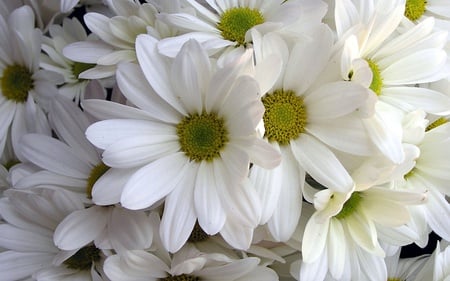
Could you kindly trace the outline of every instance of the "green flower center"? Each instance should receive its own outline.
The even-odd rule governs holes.
[[[371,90],[377,94],[378,97],[381,93],[383,85],[383,79],[382,79],[380,70],[377,64],[371,60],[369,59],[367,59],[367,61],[371,70],[372,70],[373,75],[370,87]]]
[[[86,192],[87,197],[90,199],[92,198],[92,190],[94,185],[99,178],[110,168],[103,163],[101,163],[93,167],[87,179]]]
[[[203,112],[202,114],[194,114],[183,118],[176,128],[181,149],[191,160],[198,162],[205,160],[207,161],[211,161],[215,158],[220,156],[220,152],[225,146],[228,141],[228,132],[225,126],[223,119],[219,117],[214,113],[207,113]]]
[[[200,281],[200,278],[198,277],[194,277],[189,275],[183,274],[182,275],[174,276],[172,276],[160,279],[160,281]]]
[[[1,90],[5,98],[9,100],[13,101],[17,103],[22,103],[26,102],[28,96],[28,92],[33,88],[33,84],[32,73],[25,67],[17,64],[8,66],[4,69],[3,75],[0,79],[1,85]]]
[[[417,20],[422,17],[426,10],[426,6],[427,2],[426,0],[406,0],[405,10],[404,14],[409,20],[413,21]]]
[[[94,262],[98,262],[100,259],[100,250],[95,247],[94,245],[89,245],[91,246],[86,246],[77,251],[75,254],[65,261],[64,260],[64,264],[68,267],[66,268],[81,270],[89,270]]]
[[[72,73],[76,79],[80,80],[84,80],[79,78],[80,73],[81,73],[96,66],[96,64],[90,64],[78,62],[74,62],[72,65]]]
[[[307,120],[307,114],[303,99],[290,90],[275,90],[273,93],[267,94],[261,99],[265,107],[265,111],[263,118],[265,129],[265,135],[270,142],[276,142],[282,145],[287,145],[292,140],[297,138],[305,131],[305,127]]]
[[[359,192],[353,192],[350,198],[345,202],[343,207],[339,214],[338,213],[335,217],[338,219],[344,219],[353,213],[358,207],[361,202],[362,197],[361,196]]]
[[[209,235],[205,232],[204,231],[197,222],[194,227],[188,239],[188,242],[194,242],[192,243],[201,242],[207,240],[209,237]]]
[[[245,45],[245,36],[246,32],[254,26],[264,23],[264,18],[260,11],[256,9],[251,9],[247,7],[236,7],[228,10],[223,13],[221,17],[220,21],[217,26],[221,33],[222,37],[228,40],[236,42],[240,45]]]
[[[440,126],[447,123],[449,121],[446,118],[442,117],[439,118],[427,126],[425,131],[428,131]]]

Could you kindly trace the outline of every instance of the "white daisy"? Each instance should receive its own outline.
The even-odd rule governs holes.
[[[279,279],[273,270],[266,267],[258,265],[260,259],[252,257],[237,259],[231,258],[224,254],[218,253],[204,253],[199,251],[192,245],[188,244],[182,248],[171,257],[159,257],[149,252],[143,251],[129,251],[119,255],[111,255],[105,262],[105,271],[108,277],[113,281],[118,280],[137,281],[144,280],[179,281],[190,280],[188,281],[204,280],[242,281],[251,280],[271,281]]]
[[[450,228],[447,221],[450,217],[450,205],[445,197],[450,195],[450,191],[446,183],[450,180],[448,173],[450,165],[449,154],[446,148],[450,143],[450,125],[445,118],[439,118],[428,126],[426,130],[422,129],[422,134],[415,133],[415,138],[409,138],[408,142],[412,142],[416,145],[420,152],[415,159],[415,165],[408,170],[404,172],[404,178],[395,182],[396,188],[410,190],[418,190],[429,189],[428,202],[421,206],[417,206],[418,210],[415,219],[420,220],[422,217],[433,231],[446,240],[450,240]],[[425,235],[428,229],[424,229]]]
[[[70,100],[62,96],[57,96],[52,103],[49,118],[58,139],[39,134],[25,134],[20,141],[20,150],[23,155],[23,163],[12,167],[12,183],[15,188],[28,188],[42,186],[65,189],[76,192],[86,202],[90,201],[93,186],[105,174],[113,175],[115,182],[110,188],[117,188],[123,181],[117,181],[116,170],[110,169],[100,160],[100,152],[85,138],[85,130],[91,123],[83,112]],[[120,170],[120,176],[126,175],[128,170]]]
[[[428,17],[434,17],[437,21],[437,25],[442,25],[443,29],[447,29],[449,25],[450,15],[450,3],[445,1],[437,0],[405,0],[405,11],[404,15],[411,21],[419,21],[423,20]]]
[[[294,231],[301,212],[302,191],[306,172],[322,185],[343,192],[353,189],[353,181],[332,150],[335,149],[356,155],[370,155],[373,150],[363,128],[358,111],[373,94],[366,88],[356,83],[343,81],[320,84],[321,73],[327,65],[333,44],[332,35],[328,28],[323,27],[315,29],[315,38],[305,42],[298,42],[289,47],[278,35],[270,34],[263,36],[260,49],[255,45],[256,68],[265,54],[282,53],[283,64],[280,72],[274,72],[275,64],[266,65],[266,69],[259,70],[263,75],[262,87],[266,94],[261,98],[265,108],[263,119],[262,133],[266,141],[282,154],[281,165],[271,171],[258,167],[252,167],[250,177],[260,195],[264,209],[260,223],[267,223],[271,233],[277,241],[287,241]],[[268,85],[272,75],[281,73],[274,83]]]
[[[61,251],[53,244],[53,233],[57,225],[67,215],[74,211],[84,209],[83,203],[75,196],[67,191],[44,189],[35,189],[31,191],[15,190],[11,189],[5,192],[6,197],[0,201],[0,216],[7,222],[0,225],[0,246],[7,250],[0,253],[0,270],[2,274],[2,280],[20,280],[33,277],[33,280],[64,280],[68,278],[80,280],[102,280],[97,271],[104,256],[102,252],[91,245],[70,251]]]
[[[63,55],[63,48],[67,45],[79,41],[87,40],[87,35],[85,29],[76,18],[65,18],[61,26],[59,25],[51,25],[49,29],[49,36],[44,36],[42,46],[42,50],[46,53],[41,56],[40,66],[41,68],[61,74],[64,78],[64,84],[59,87],[59,93],[64,96],[75,101],[79,105],[80,99],[84,99],[84,94],[89,80],[82,79],[78,78],[79,74],[86,70],[95,66],[94,64],[87,64],[79,62],[75,62],[68,59]]]
[[[428,261],[428,255],[424,255],[411,258],[400,258],[400,248],[394,255],[386,257],[385,261],[387,269],[388,281],[401,281],[403,280],[408,281],[412,281],[419,271],[423,268],[424,264]]]
[[[116,119],[101,121],[90,126],[86,133],[89,140],[103,150],[103,162],[110,167],[138,169],[125,184],[123,190],[111,190],[109,186],[98,183],[94,188],[93,197],[94,202],[103,204],[120,203],[126,208],[135,209],[147,208],[165,197],[165,213],[162,219],[163,237],[171,237],[168,249],[174,252],[184,244],[197,220],[207,234],[215,234],[221,230],[230,214],[236,213],[237,223],[244,226],[253,226],[259,219],[259,209],[254,212],[257,201],[250,189],[243,186],[251,162],[266,167],[275,167],[280,161],[279,154],[257,138],[255,128],[263,113],[263,107],[260,101],[259,88],[255,80],[247,76],[238,77],[240,65],[231,65],[222,69],[215,70],[206,53],[195,40],[189,41],[174,60],[168,60],[156,51],[157,40],[147,35],[140,35],[136,42],[138,60],[143,72],[134,64],[121,64],[117,74],[119,87],[128,100],[140,108],[127,108],[128,119]],[[118,106],[110,102],[113,111]]]
[[[154,37],[159,39],[165,37],[175,35],[173,29],[169,27],[157,19],[157,15],[160,11],[150,2],[141,4],[137,1],[129,0],[110,1],[109,3],[114,11],[119,14],[110,18],[102,14],[94,12],[87,13],[84,17],[84,21],[91,32],[100,38],[96,40],[85,40],[72,43],[68,45],[64,48],[63,53],[70,60],[86,64],[94,64],[95,66],[80,73],[79,78],[86,79],[96,79],[110,77],[114,75],[119,62],[136,62],[135,45],[136,37],[140,34],[149,34]],[[171,3],[166,5],[178,12],[182,8],[177,5],[178,1],[165,1]]]
[[[61,81],[58,74],[39,69],[39,58],[42,32],[34,27],[34,13],[27,5],[13,11],[7,19],[0,16],[0,62],[0,120],[2,120],[0,127],[0,143],[4,144],[6,136],[11,134],[13,149],[17,155],[18,143],[21,136],[28,132],[35,132],[50,135],[50,129],[43,109],[48,108],[49,100],[58,93],[55,85]],[[0,147],[1,152],[4,147]]]
[[[375,117],[365,119],[366,129],[370,131],[372,140],[383,153],[395,163],[402,162],[404,156],[401,152],[401,117],[393,119],[386,115],[388,111],[394,113],[395,109],[405,112],[409,112],[419,108],[423,109],[427,112],[443,114],[450,108],[450,98],[442,93],[425,88],[413,87],[418,83],[425,83],[439,80],[447,74],[444,69],[447,58],[446,53],[443,49],[447,36],[446,32],[442,31],[433,32],[434,20],[431,18],[420,23],[401,34],[395,32],[403,18],[404,8],[404,1],[378,1],[372,5],[361,5],[360,11],[350,0],[336,2],[335,18],[339,40],[345,41],[346,49],[342,54],[340,65],[342,73],[346,73],[350,80],[356,75],[360,68],[353,67],[352,62],[356,59],[364,59],[368,64],[372,73],[372,79],[369,87],[377,94],[380,105],[377,104]]]
[[[386,271],[384,263],[380,258],[384,258],[384,251],[380,245],[378,231],[385,229],[402,226],[410,220],[410,214],[406,206],[425,203],[426,198],[425,193],[393,190],[380,185],[390,181],[392,177],[399,173],[398,170],[404,170],[404,167],[389,170],[382,174],[378,173],[377,181],[372,180],[374,171],[382,171],[377,169],[377,161],[373,162],[370,161],[352,173],[356,183],[354,192],[341,193],[325,190],[318,191],[314,198],[314,204],[316,211],[309,220],[306,226],[302,242],[302,250],[303,264],[300,273],[313,277],[315,272],[320,272],[325,277],[327,269],[335,279],[352,277],[356,280],[360,280],[362,275],[375,276],[369,280],[384,280]],[[409,166],[409,163],[403,163],[404,166]],[[325,261],[325,266],[321,265]]]
[[[162,40],[158,45],[160,52],[164,54],[172,57],[176,55],[183,43],[192,38],[200,42],[208,50],[210,54],[226,50],[231,50],[237,47],[241,47],[243,53],[243,48],[253,41],[249,31],[255,28],[264,33],[271,31],[279,30],[303,18],[308,18],[299,25],[301,29],[307,29],[312,25],[317,25],[320,21],[324,13],[318,12],[317,11],[325,11],[325,6],[323,2],[319,1],[313,1],[295,0],[287,1],[279,0],[267,1],[261,0],[251,1],[239,0],[235,1],[227,0],[223,1],[207,0],[208,7],[203,6],[195,0],[186,0],[196,10],[196,15],[184,13],[161,13],[160,18],[166,22],[179,28],[183,34],[175,37],[170,37]],[[308,15],[305,14],[304,10],[312,12]],[[310,15],[316,15],[316,11],[319,16],[315,18]]]

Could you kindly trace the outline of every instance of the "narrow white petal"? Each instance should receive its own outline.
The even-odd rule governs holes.
[[[183,181],[185,179],[186,169],[189,160],[185,157],[184,153],[181,152],[166,156],[151,163],[138,170],[129,180],[124,187],[121,198],[121,202],[124,207],[130,209],[140,209],[148,207],[162,199],[174,189],[178,185],[179,181]]]
[[[137,168],[127,169],[118,169],[112,168],[107,170],[104,175],[99,178],[95,183],[92,190],[92,198],[93,202],[97,205],[112,205],[120,202],[121,194],[126,183],[129,179],[137,170]]]
[[[65,144],[53,138],[37,134],[30,134],[23,137],[20,142],[23,155],[27,158],[27,160],[47,170],[63,175],[79,178],[87,178],[91,169],[90,165],[79,158],[75,151]]]
[[[429,193],[428,200],[426,204],[426,208],[427,218],[428,223],[431,227],[438,235],[446,240],[450,239],[450,228],[448,222],[449,217],[450,219],[450,208],[449,203],[445,200],[445,196],[444,196],[432,188]]]
[[[113,48],[109,45],[103,42],[99,41],[81,41],[79,42],[71,43],[64,48],[63,51],[64,56],[70,59],[70,60],[85,63],[96,63],[102,56],[107,55],[112,52],[113,52]]]
[[[184,115],[188,115],[181,102],[176,97],[171,86],[171,77],[168,64],[167,59],[160,54],[157,50],[157,40],[148,35],[142,34],[136,38],[136,51],[139,63],[148,82],[158,95],[178,111]]]
[[[328,148],[315,138],[307,134],[303,134],[296,140],[291,142],[291,148],[294,155],[297,160],[307,173],[311,175],[316,180],[323,185],[335,191],[342,192],[347,192],[351,190],[354,184],[350,176],[343,166],[329,148]]]
[[[234,248],[241,250],[246,250],[250,247],[253,237],[254,228],[252,227],[244,226],[232,220],[227,220],[220,232],[220,234],[225,241]]]
[[[62,221],[55,230],[54,239],[55,244],[60,248],[64,250],[73,250],[84,246],[95,239],[103,230],[107,222],[109,214],[109,208],[95,206],[90,208],[73,212]]]
[[[45,252],[50,253],[58,251],[53,242],[51,236],[48,236],[21,229],[13,226],[9,224],[2,224],[0,227],[0,245],[4,248],[17,251],[26,252]]]
[[[219,276],[226,276],[231,280],[235,280],[238,278],[243,276],[254,269],[259,263],[259,259],[254,257],[250,257],[248,258],[242,259],[231,262],[225,265],[219,266],[211,266],[203,269],[198,273],[198,277],[202,279],[209,280],[213,280]]]
[[[320,222],[316,219],[317,213],[315,213],[307,222],[302,242],[302,253],[303,261],[307,263],[311,263],[317,260],[322,254],[325,248],[326,243],[328,234],[330,222],[328,218],[325,222]]]
[[[345,241],[345,233],[341,223],[337,220],[332,219],[330,222],[330,235],[328,235],[327,252],[328,250],[328,263],[330,268],[330,272],[334,278],[338,280],[341,279],[343,273],[345,268],[347,247]]]
[[[128,210],[120,207],[114,207],[111,214],[110,221],[108,225],[108,235],[112,245],[117,252],[119,252],[130,250],[141,250],[149,248],[152,242],[153,230],[151,225],[145,212]]]
[[[160,227],[160,234],[161,240],[164,246],[168,251],[173,253],[178,251],[186,242],[190,235],[195,224],[197,218],[194,207],[194,187],[198,168],[197,165],[189,165],[187,170],[185,179],[179,182],[177,187],[165,198],[164,211]]]
[[[198,217],[198,221],[203,230],[208,234],[213,235],[221,230],[226,220],[226,215],[219,196],[217,184],[215,178],[215,172],[212,165],[204,161],[203,160],[200,164],[195,185],[194,195],[195,209]]]
[[[2,272],[2,280],[8,281],[21,280],[30,276],[30,275],[47,266],[50,266],[53,258],[54,254],[42,253],[34,252],[36,253],[29,253],[9,251],[5,251],[0,254],[0,272]]]
[[[164,122],[173,123],[177,123],[182,116],[168,104],[159,96],[154,91],[148,83],[140,68],[136,64],[126,63],[119,65],[116,76],[119,87],[128,100],[138,107],[146,111],[146,114]]]
[[[99,120],[119,118],[122,119],[134,119],[151,120],[155,120],[152,116],[145,111],[132,107],[109,101],[97,99],[87,99],[82,101],[82,105],[83,109],[91,115]]]

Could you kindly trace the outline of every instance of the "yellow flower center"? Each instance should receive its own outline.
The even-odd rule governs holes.
[[[81,270],[90,270],[93,263],[98,262],[100,259],[100,250],[95,247],[94,245],[89,245],[91,246],[86,246],[77,251],[74,255],[69,258],[70,259],[65,260],[63,264],[65,264],[67,268]]]
[[[13,101],[17,103],[25,103],[28,97],[28,93],[33,87],[33,83],[32,74],[26,67],[19,65],[15,64],[6,67],[3,72],[3,77],[0,78],[1,86],[1,90],[4,97],[9,100]]]
[[[220,21],[217,26],[221,33],[222,37],[228,40],[236,42],[240,45],[245,45],[245,35],[248,30],[253,27],[260,24],[264,23],[264,18],[260,11],[256,9],[251,9],[247,7],[236,7],[228,10],[223,13],[221,17]]]
[[[388,278],[387,281],[402,281],[402,279],[398,278]]]
[[[343,207],[341,211],[335,217],[338,219],[344,219],[346,218],[353,213],[354,213],[360,204],[362,198],[359,192],[353,192],[350,198],[345,202]]]
[[[404,15],[409,19],[412,21],[415,21],[422,17],[426,10],[426,6],[427,2],[426,0],[406,0],[405,10]]]
[[[110,168],[103,163],[101,163],[93,167],[87,180],[86,190],[86,194],[89,199],[93,198],[92,197],[92,191],[93,187],[96,182],[96,181]]]
[[[79,76],[81,73],[87,70],[96,66],[96,64],[90,64],[78,62],[74,62],[72,65],[72,73],[75,78],[79,80],[83,80],[84,79],[80,79]]]
[[[282,145],[287,145],[292,140],[296,139],[305,131],[305,127],[307,120],[307,115],[305,106],[302,98],[296,95],[293,91],[277,90],[272,93],[266,95],[261,99],[265,107],[265,111],[263,118],[265,129],[265,135],[270,142],[276,142]]]
[[[200,281],[200,279],[199,277],[189,276],[191,275],[181,274],[183,275],[172,276],[160,279],[160,281]]]
[[[439,118],[427,126],[425,131],[428,131],[440,126],[447,123],[449,121],[446,118],[442,117]]]
[[[220,152],[224,148],[228,141],[228,132],[225,126],[223,119],[219,117],[214,113],[204,113],[200,114],[195,114],[184,117],[180,123],[176,127],[180,145],[182,151],[193,161],[199,162],[204,160],[211,161],[215,158],[220,156]]]
[[[371,90],[377,94],[378,97],[381,93],[383,85],[383,79],[382,79],[380,70],[377,64],[371,60],[369,59],[367,59],[367,61],[371,70],[372,70],[373,75],[372,80],[370,87]]]

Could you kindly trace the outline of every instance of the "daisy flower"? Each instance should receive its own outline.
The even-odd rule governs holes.
[[[209,234],[215,234],[223,228],[229,213],[236,213],[236,224],[250,226],[259,220],[259,209],[254,212],[257,200],[249,188],[244,188],[250,162],[272,168],[280,162],[279,154],[256,137],[255,128],[263,113],[258,84],[249,76],[238,76],[240,64],[234,64],[222,69],[215,70],[206,53],[196,41],[188,41],[175,59],[168,60],[156,51],[157,40],[148,35],[140,35],[137,40],[137,56],[142,71],[134,64],[121,64],[117,74],[118,85],[127,99],[139,108],[127,108],[128,119],[116,119],[100,121],[90,126],[86,132],[88,139],[96,146],[105,150],[102,155],[103,162],[110,167],[138,169],[127,181],[122,190],[111,190],[110,186],[99,184],[94,187],[93,201],[109,204],[120,202],[125,208],[140,209],[149,207],[160,200],[165,198],[165,210],[162,220],[163,237],[173,237],[168,250],[175,251],[181,247],[188,237],[197,219],[203,230]],[[112,113],[116,110],[117,104],[107,102]]]
[[[418,190],[429,189],[428,201],[425,205],[417,206],[419,212],[413,217],[418,220],[422,217],[433,231],[446,240],[450,240],[450,228],[448,225],[448,219],[450,216],[450,205],[446,199],[450,194],[449,190],[446,183],[450,178],[448,174],[448,167],[450,167],[449,154],[447,149],[443,149],[450,145],[450,125],[445,118],[441,117],[428,125],[426,129],[422,130],[422,134],[414,134],[416,138],[409,138],[409,141],[416,145],[420,152],[415,159],[415,165],[405,172],[403,177],[395,182],[396,189]],[[426,115],[422,114],[422,118]]]
[[[324,27],[315,29],[315,39],[288,46],[278,35],[268,34],[262,39],[261,48],[255,46],[256,68],[265,55],[278,52],[284,55],[282,69],[276,74],[281,73],[271,85],[267,84],[275,66],[268,65],[261,85],[265,85],[262,100],[265,110],[260,131],[266,141],[282,155],[281,164],[271,171],[260,167],[252,167],[250,177],[260,196],[264,208],[260,224],[267,223],[271,233],[277,241],[287,241],[295,230],[301,211],[302,193],[306,172],[323,186],[344,192],[353,189],[353,181],[332,150],[335,149],[356,155],[370,155],[373,151],[363,129],[357,110],[365,104],[373,93],[357,83],[342,81],[319,84],[321,73],[328,63],[333,43],[331,31]]]
[[[80,100],[84,98],[84,94],[89,80],[79,78],[79,74],[90,68],[94,67],[94,64],[87,64],[79,62],[75,62],[68,59],[63,55],[63,51],[64,47],[71,43],[87,40],[88,37],[84,28],[76,18],[64,18],[62,25],[51,25],[49,29],[49,36],[44,36],[43,38],[42,49],[44,53],[41,57],[40,66],[41,68],[61,74],[64,78],[64,84],[60,86],[58,90],[60,94],[70,99],[74,100],[76,104],[79,104]]]
[[[352,173],[356,183],[354,191],[344,193],[333,191],[329,189],[318,191],[314,197],[314,204],[316,211],[307,222],[302,242],[302,253],[303,263],[299,274],[310,277],[302,280],[318,280],[312,278],[317,274],[324,277],[328,269],[333,278],[338,279],[342,278],[347,279],[351,276],[355,280],[361,280],[362,276],[373,276],[368,280],[385,280],[386,269],[382,260],[385,254],[379,242],[378,231],[401,226],[409,222],[410,216],[407,206],[424,203],[426,199],[426,192],[416,192],[393,190],[386,185],[411,163],[409,162],[402,163],[403,167],[395,167],[395,169],[388,169],[383,173],[377,173],[376,181],[373,181],[374,172],[382,172],[377,167],[378,161],[369,160]]]
[[[428,255],[423,256],[419,256],[412,258],[400,258],[400,248],[395,254],[387,257],[385,259],[387,270],[388,279],[386,280],[393,281],[402,281],[400,280],[410,281],[414,280],[418,272],[422,269],[424,265],[428,260]]]
[[[127,280],[131,281],[148,280],[174,281],[191,280],[203,280],[207,281],[211,280],[236,281],[255,280],[270,281],[279,279],[274,271],[266,267],[258,265],[260,259],[252,257],[237,259],[231,258],[224,254],[218,253],[204,253],[199,251],[192,245],[188,244],[182,248],[167,260],[167,258],[159,257],[149,252],[143,251],[129,251],[119,255],[111,255],[105,262],[105,271],[107,275],[112,281]]]
[[[450,20],[450,3],[445,1],[435,0],[405,0],[405,10],[404,14],[406,18],[407,18],[411,21],[420,21],[428,17],[432,17],[436,18],[437,22],[443,22],[447,21],[447,27],[448,25],[448,20]],[[445,26],[445,23],[442,24]],[[437,24],[440,25],[440,23]]]
[[[104,256],[102,252],[91,245],[70,251],[64,251],[57,248],[53,241],[53,234],[56,227],[63,218],[74,211],[84,209],[83,203],[75,196],[67,191],[46,189],[22,190],[11,190],[5,191],[5,197],[0,202],[0,215],[6,222],[0,225],[0,246],[7,250],[0,253],[0,268],[3,280],[20,280],[31,277],[35,280],[63,280],[67,278],[81,280],[102,280],[97,270]]]
[[[110,18],[100,13],[93,12],[87,13],[84,17],[85,23],[91,32],[100,38],[97,40],[84,40],[72,43],[66,46],[63,50],[64,56],[73,61],[94,66],[79,73],[78,78],[87,79],[95,79],[111,77],[115,74],[119,62],[136,62],[135,45],[136,37],[140,34],[149,34],[154,37],[159,39],[164,37],[176,35],[174,30],[157,19],[157,14],[160,13],[154,4],[150,2],[141,4],[137,1],[129,0],[110,1],[111,9],[118,14]],[[165,1],[170,3],[163,6],[168,9],[178,11],[182,9],[178,1]]]
[[[340,40],[344,42],[345,49],[341,57],[341,72],[346,74],[349,80],[358,76],[359,69],[368,70],[364,68],[356,68],[351,63],[357,59],[364,59],[373,73],[369,87],[378,96],[378,100],[374,117],[365,119],[365,127],[370,133],[372,140],[379,150],[395,163],[399,163],[403,161],[404,156],[401,152],[401,123],[402,117],[393,119],[388,114],[407,112],[420,108],[430,113],[445,114],[450,106],[450,98],[444,94],[430,89],[414,87],[417,83],[425,83],[439,80],[445,76],[447,72],[443,70],[448,57],[443,49],[448,34],[443,31],[433,31],[434,21],[432,17],[400,34],[395,33],[403,17],[405,7],[403,1],[378,1],[372,5],[361,5],[361,11],[350,0],[336,1],[335,17],[337,33]]]
[[[304,18],[309,19],[298,26],[305,30],[312,25],[320,24],[322,13],[316,11],[325,11],[325,6],[323,2],[319,1],[310,1],[296,0],[286,1],[280,0],[266,1],[262,0],[250,1],[239,0],[235,1],[227,0],[223,1],[207,0],[207,8],[195,0],[186,0],[196,11],[195,15],[184,13],[162,13],[159,17],[164,21],[180,29],[184,34],[174,37],[164,38],[158,45],[160,52],[164,54],[172,57],[176,55],[183,43],[192,38],[200,42],[211,54],[226,50],[230,51],[236,47],[246,47],[252,40],[249,31],[256,28],[262,32],[279,30]],[[305,14],[304,10],[312,12],[309,16]],[[312,15],[320,15],[316,19]],[[241,53],[245,51],[241,48]]]
[[[34,14],[30,7],[24,6],[13,11],[7,19],[0,16],[0,58],[0,117],[2,121],[0,127],[0,142],[3,146],[6,137],[10,134],[14,151],[18,153],[18,142],[21,136],[28,132],[35,132],[50,135],[50,128],[44,110],[48,105],[51,98],[57,94],[56,84],[60,83],[60,75],[39,68],[39,58],[42,34],[40,30],[34,28]],[[4,147],[0,147],[1,152]]]
[[[86,116],[71,100],[59,95],[53,100],[49,116],[50,122],[58,138],[51,137],[39,134],[25,134],[20,141],[20,150],[23,155],[22,163],[14,166],[11,172],[13,180],[12,184],[16,188],[30,188],[38,186],[43,186],[69,190],[75,192],[86,202],[90,202],[93,187],[97,181],[101,180],[103,174],[115,174],[117,171],[106,166],[100,159],[100,152],[85,138],[85,130],[91,123]],[[110,185],[113,189],[118,185],[123,184],[123,180]],[[127,170],[121,170],[120,175],[127,174]]]

